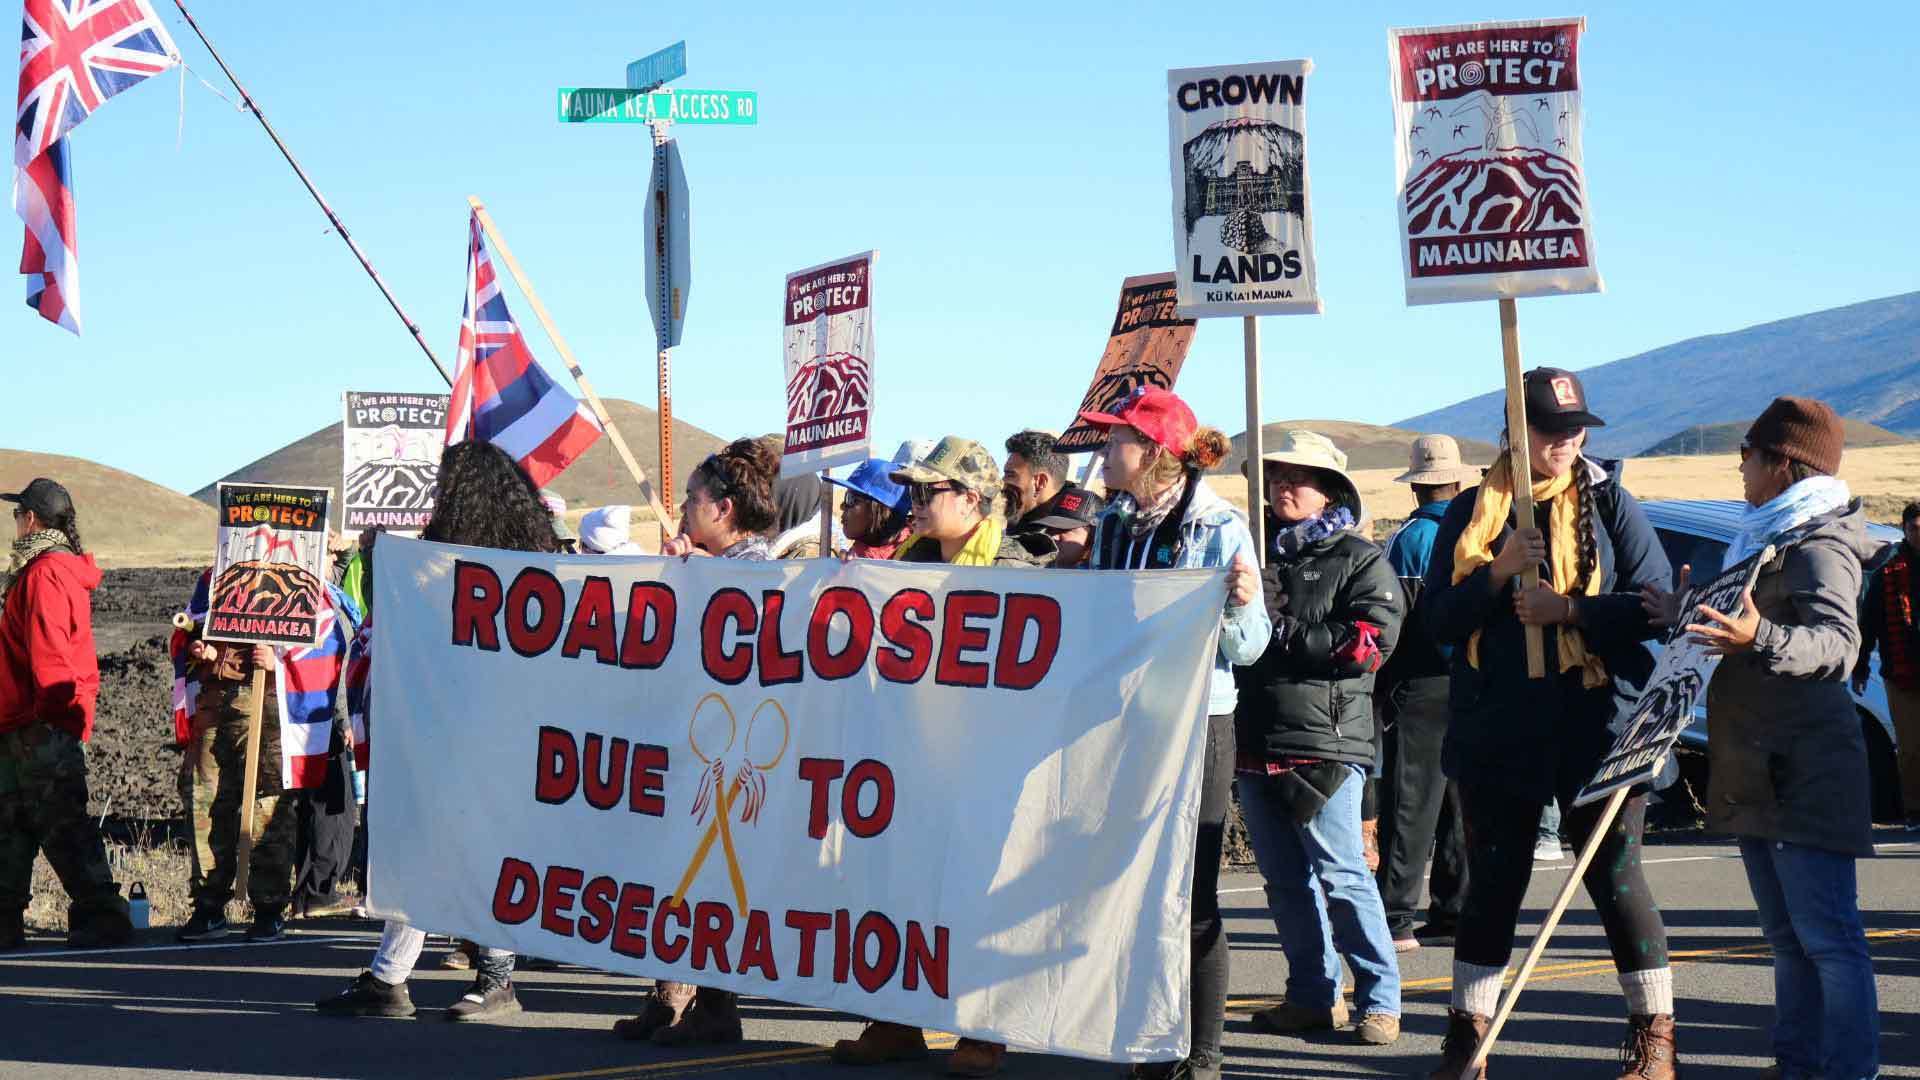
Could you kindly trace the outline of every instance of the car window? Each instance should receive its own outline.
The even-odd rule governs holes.
[[[1708,580],[1717,575],[1723,567],[1726,545],[1722,542],[1675,530],[1662,528],[1655,530],[1667,555],[1677,582],[1679,570],[1683,566],[1691,566],[1690,579],[1695,582]]]

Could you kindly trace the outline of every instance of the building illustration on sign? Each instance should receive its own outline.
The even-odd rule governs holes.
[[[1190,239],[1202,220],[1221,216],[1220,241],[1231,249],[1249,253],[1275,250],[1281,246],[1276,237],[1280,230],[1269,227],[1263,217],[1272,214],[1304,218],[1303,137],[1297,131],[1275,122],[1256,118],[1236,118],[1212,124],[1184,145],[1185,197],[1184,222]]]

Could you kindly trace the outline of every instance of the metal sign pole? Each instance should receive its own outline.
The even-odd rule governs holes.
[[[671,366],[672,289],[670,259],[670,221],[668,201],[668,121],[662,120],[648,124],[653,135],[654,195],[656,202],[656,234],[654,238],[656,264],[657,358],[658,374],[657,403],[659,472],[662,493],[671,501],[675,490],[672,456]]]

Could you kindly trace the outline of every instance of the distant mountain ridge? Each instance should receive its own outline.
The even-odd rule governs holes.
[[[1734,453],[1738,450],[1750,425],[1750,419],[1723,423],[1693,426],[1644,449],[1634,456],[1641,457],[1686,456]],[[1846,449],[1854,449],[1904,444],[1913,441],[1907,437],[1866,422],[1843,417]]]
[[[1590,448],[1605,456],[1632,456],[1689,427],[1727,422],[1729,416],[1754,417],[1781,393],[1824,399],[1845,417],[1868,422],[1909,437],[1920,436],[1920,291],[1783,319],[1724,334],[1701,336],[1579,371],[1595,411],[1608,425],[1590,432]],[[1395,427],[1496,441],[1504,423],[1503,396],[1498,390],[1397,422]]]

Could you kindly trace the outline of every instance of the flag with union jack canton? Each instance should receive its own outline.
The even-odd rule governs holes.
[[[26,225],[20,272],[27,276],[27,303],[48,320],[77,333],[80,329],[77,247],[70,164],[65,136],[110,98],[178,63],[178,52],[148,0],[24,0],[12,203]]]
[[[481,225],[475,215],[470,218],[469,271],[446,434],[447,445],[469,438],[498,445],[516,460],[538,486],[545,486],[603,435],[601,423],[588,408],[552,380],[532,356],[520,330],[510,314],[486,248]]]

